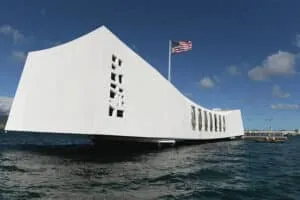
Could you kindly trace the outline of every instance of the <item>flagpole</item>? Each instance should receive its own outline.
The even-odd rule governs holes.
[[[171,82],[171,52],[172,54],[171,49],[172,43],[170,39],[169,41],[169,53],[168,68],[168,81]]]

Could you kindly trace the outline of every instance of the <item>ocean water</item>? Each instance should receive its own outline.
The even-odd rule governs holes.
[[[184,146],[173,148],[132,150],[115,148],[97,148],[84,136],[29,134],[0,134],[0,199],[114,199],[227,199],[231,200],[238,199],[300,199],[300,137],[290,137],[286,143],[262,143],[240,140]]]

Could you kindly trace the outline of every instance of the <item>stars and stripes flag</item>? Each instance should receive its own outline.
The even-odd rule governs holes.
[[[192,49],[192,42],[187,40],[185,41],[171,41],[171,53],[174,54],[183,52],[188,51]]]
[[[169,52],[168,69],[168,79],[170,83],[171,81],[171,60],[172,54],[175,54],[191,50],[192,48],[192,41],[186,40],[179,41],[175,41],[169,40]]]

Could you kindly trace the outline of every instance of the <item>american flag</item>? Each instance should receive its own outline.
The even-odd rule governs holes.
[[[183,51],[188,51],[192,49],[192,42],[190,41],[172,41],[171,50],[171,51],[173,54],[178,53],[185,52]]]

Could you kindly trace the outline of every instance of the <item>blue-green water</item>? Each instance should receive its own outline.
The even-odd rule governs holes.
[[[0,199],[230,199],[300,199],[300,137],[290,137],[286,143],[260,143],[248,141],[230,141],[156,150],[134,151],[126,151],[122,149],[99,149],[93,146],[86,137],[78,136],[71,136],[16,134],[10,134],[6,135],[0,134]]]

